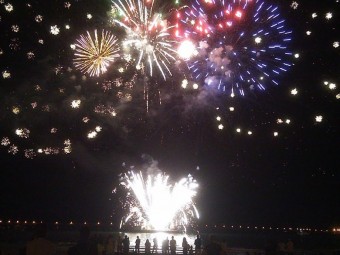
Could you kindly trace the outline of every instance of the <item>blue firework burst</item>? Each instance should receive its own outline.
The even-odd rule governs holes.
[[[209,87],[224,91],[233,95],[237,94],[244,95],[247,89],[255,89],[264,90],[269,84],[278,85],[282,73],[287,72],[292,65],[291,60],[293,55],[290,49],[290,43],[292,39],[292,31],[286,27],[286,22],[280,13],[278,6],[259,0],[195,0],[193,4],[177,13],[177,36],[190,39],[196,43],[197,49],[195,56],[186,61],[194,79]]]

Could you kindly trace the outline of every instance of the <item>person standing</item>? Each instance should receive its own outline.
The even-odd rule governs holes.
[[[183,255],[187,255],[188,253],[188,247],[189,247],[188,243],[186,239],[186,237],[183,237],[182,245],[183,251]]]
[[[126,234],[122,242],[123,246],[123,251],[124,255],[127,255],[129,253],[130,241],[128,236]]]
[[[26,247],[26,254],[29,255],[52,255],[56,254],[56,245],[50,241],[46,239],[46,226],[44,225],[39,225],[36,232],[34,237],[33,240],[27,242]]]
[[[108,255],[114,255],[115,253],[115,245],[113,235],[110,234],[107,238],[105,244],[105,254]]]
[[[145,243],[145,255],[150,255],[151,253],[151,244],[148,238]]]
[[[169,248],[169,240],[167,236],[166,239],[163,240],[162,245],[162,254],[165,255],[163,254],[168,254]]]
[[[213,234],[210,238],[210,242],[206,245],[203,252],[207,255],[221,255],[223,254],[221,245],[217,242],[216,238]]]
[[[158,242],[156,237],[154,238],[153,239],[153,248],[152,253],[156,253],[157,255],[158,251]]]
[[[197,235],[197,238],[196,238],[194,243],[195,247],[195,252],[196,254],[200,254],[201,252],[202,241],[200,235]]]
[[[97,243],[90,239],[90,231],[88,227],[87,226],[83,226],[80,231],[80,237],[78,243],[74,246],[70,247],[68,251],[68,255],[76,255],[80,254],[85,255],[98,255]]]
[[[140,244],[141,240],[138,235],[137,238],[135,242],[135,251],[138,255],[140,252]]]
[[[175,241],[174,237],[173,235],[170,241],[170,251],[171,255],[175,255],[176,253],[176,239]]]

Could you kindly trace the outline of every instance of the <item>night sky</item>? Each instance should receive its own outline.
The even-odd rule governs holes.
[[[47,221],[112,221],[118,221],[111,192],[117,183],[119,174],[131,168],[143,170],[156,161],[160,170],[170,175],[173,180],[192,174],[200,185],[198,195],[195,200],[201,214],[201,222],[208,224],[329,227],[340,224],[339,123],[339,96],[340,77],[339,44],[340,0],[300,0],[296,9],[292,1],[265,0],[279,6],[281,15],[293,32],[292,41],[289,45],[291,52],[299,54],[299,58],[292,58],[293,67],[279,76],[279,86],[268,85],[265,91],[247,90],[244,95],[232,98],[229,94],[202,86],[197,90],[180,88],[185,75],[179,70],[173,70],[173,76],[164,81],[159,74],[149,78],[149,108],[147,112],[141,76],[133,80],[134,70],[130,65],[122,75],[117,69],[125,64],[117,60],[101,77],[90,77],[81,73],[73,65],[74,52],[70,46],[86,31],[106,29],[114,32],[119,39],[124,37],[123,33],[109,22],[108,16],[111,6],[110,0],[0,0],[0,157],[1,161],[0,180],[0,219],[39,219]],[[112,84],[119,78],[123,80],[124,86],[105,90],[105,84]],[[30,130],[28,138],[20,137],[15,133],[18,128]],[[94,139],[89,139],[88,134],[98,126],[102,127]],[[60,34],[54,35],[49,31],[54,24],[60,28]],[[81,100],[80,108],[71,107],[72,100]],[[114,108],[117,113],[115,117],[110,116],[109,111]],[[174,4],[169,1],[162,10],[167,9]],[[69,145],[72,153],[64,153]],[[18,152],[13,156],[13,150],[17,146]],[[13,6],[13,10],[8,12],[9,4]],[[42,15],[42,20],[36,21],[38,15]],[[35,56],[30,58],[29,51]]]

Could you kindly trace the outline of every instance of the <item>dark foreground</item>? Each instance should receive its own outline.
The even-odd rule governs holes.
[[[263,231],[253,232],[249,231],[241,232],[233,231],[235,232],[213,233],[201,233],[203,246],[207,243],[210,235],[214,234],[224,247],[226,255],[261,255],[268,254],[268,243],[275,247],[280,243],[285,243],[291,240],[294,244],[294,251],[292,255],[340,255],[340,235],[336,235],[332,233],[311,233],[303,236],[293,232],[267,232]],[[92,231],[91,236],[97,240],[99,244],[104,244],[107,237],[112,234],[116,240],[120,236],[128,235],[130,238],[130,254],[135,255],[134,246],[137,234],[141,239],[141,246],[140,253],[144,255],[144,245],[146,238],[152,242],[153,237],[157,236],[160,244],[164,236],[170,238],[174,236],[177,242],[177,247],[176,254],[182,254],[181,242],[184,235],[188,240],[189,245],[193,245],[195,235],[185,234],[163,233],[127,233],[108,231]],[[32,239],[33,233],[33,229],[0,229],[0,255],[19,255],[24,254],[24,249],[26,242]],[[47,238],[57,245],[57,254],[66,255],[69,248],[75,244],[79,237],[78,231],[70,230],[58,230],[54,229],[47,233]],[[271,252],[271,255],[287,255],[287,253],[281,252],[274,248]],[[161,254],[160,247],[157,254]],[[192,253],[195,254],[195,249]]]

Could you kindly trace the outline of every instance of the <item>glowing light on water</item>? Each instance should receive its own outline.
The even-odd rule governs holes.
[[[130,205],[128,214],[123,220],[123,224],[127,223],[129,220],[136,219],[137,222],[135,224],[147,229],[165,230],[181,226],[185,228],[190,222],[190,219],[199,217],[198,212],[194,204],[193,199],[197,193],[198,184],[191,175],[178,181],[174,185],[170,184],[169,176],[164,174],[148,175],[144,178],[142,172],[136,173],[131,171],[123,176],[120,184],[133,194],[128,201]]]

